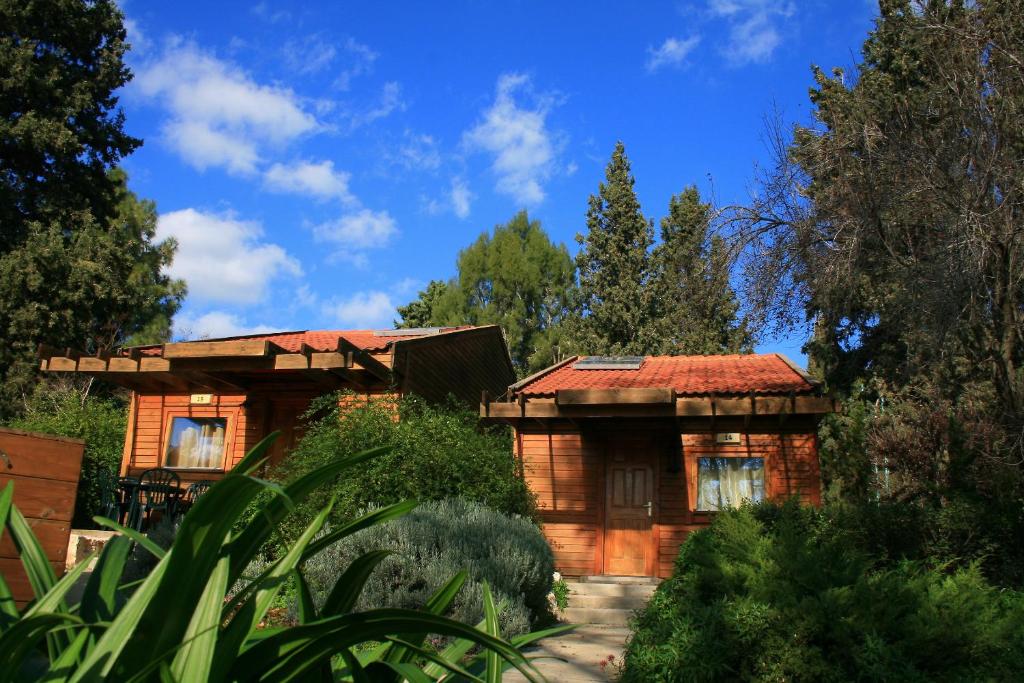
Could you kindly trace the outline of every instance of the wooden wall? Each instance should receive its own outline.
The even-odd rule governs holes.
[[[553,423],[548,429],[541,425],[523,426],[516,431],[516,449],[526,479],[536,495],[544,524],[544,531],[555,553],[557,569],[568,576],[598,574],[603,561],[604,473],[607,438],[600,431],[583,433],[574,425]],[[798,494],[806,503],[820,504],[820,478],[814,432],[744,433],[741,445],[723,445],[715,443],[715,434],[708,432],[679,434],[673,430],[662,441],[665,445],[654,461],[658,463],[658,497],[652,531],[657,549],[657,575],[663,577],[670,575],[679,547],[689,533],[710,523],[713,513],[693,511],[690,502],[696,490],[696,459],[704,455],[729,455],[765,458],[767,496],[778,499]],[[653,425],[623,423],[621,428],[649,434]],[[671,429],[662,425],[652,429]]]
[[[0,428],[0,491],[14,481],[14,502],[41,543],[44,553],[58,576],[63,574],[77,492],[84,446],[83,441]],[[34,597],[18,553],[8,529],[4,531],[0,546],[0,572],[11,590],[17,606],[22,606]]]
[[[227,446],[222,471],[228,470],[243,458],[246,452],[273,430],[280,427],[274,423],[273,406],[277,403],[299,404],[305,406],[324,391],[318,390],[255,392],[247,394],[213,394],[210,405],[192,405],[189,394],[133,394],[121,474],[136,475],[147,469],[162,466],[171,421],[175,416],[194,417],[227,417]],[[398,396],[394,392],[376,390],[360,395],[349,395],[343,401],[343,406],[364,404],[371,396]],[[183,482],[217,478],[218,473],[210,470],[177,470]]]

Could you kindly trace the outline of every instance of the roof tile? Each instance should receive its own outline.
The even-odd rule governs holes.
[[[711,356],[649,356],[638,370],[576,370],[571,362],[561,366],[518,389],[518,393],[529,396],[552,395],[561,389],[671,388],[679,395],[740,394],[765,394],[808,393],[816,388],[777,353]]]

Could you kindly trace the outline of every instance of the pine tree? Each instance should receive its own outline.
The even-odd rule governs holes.
[[[565,245],[552,243],[539,221],[531,220],[526,211],[521,211],[508,222],[480,235],[474,243],[460,252],[457,263],[458,275],[449,282],[433,281],[417,300],[397,309],[403,326],[485,324],[498,324],[504,330],[513,362],[521,375],[550,365],[557,350],[561,322],[569,309],[575,289],[575,275],[572,260]]]
[[[576,235],[582,247],[576,259],[580,284],[580,310],[570,326],[569,338],[575,351],[591,355],[649,353],[655,345],[657,333],[655,323],[650,248],[653,242],[653,224],[643,214],[634,190],[634,181],[623,143],[618,142],[606,170],[606,181],[600,184],[598,194],[590,196],[587,214],[588,235]]]
[[[656,273],[653,289],[656,293],[658,339],[655,348],[656,353],[673,355],[733,353],[750,350],[750,334],[744,322],[738,320],[739,302],[730,283],[730,261],[726,246],[720,237],[709,237],[710,204],[702,202],[697,187],[691,186],[670,199],[668,215],[661,220],[661,242],[654,251],[653,260]]]

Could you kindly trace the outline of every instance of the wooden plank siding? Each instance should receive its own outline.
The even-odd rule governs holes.
[[[14,503],[36,535],[48,560],[58,576],[63,574],[80,473],[84,442],[80,440],[31,433],[0,427],[0,488],[5,488],[10,481],[14,483]],[[6,581],[18,606],[23,606],[34,596],[10,533],[4,533],[0,539],[0,573]]]
[[[213,394],[210,404],[191,404],[191,394],[133,393],[122,471],[126,475],[136,476],[144,470],[165,465],[164,458],[171,421],[175,417],[222,417],[227,419],[226,446],[222,467],[215,470],[175,468],[183,482],[219,478],[242,459],[247,452],[276,427],[273,423],[272,406],[276,403],[296,404],[301,408],[324,392],[316,390],[297,391],[292,387],[283,386],[271,391],[251,392],[247,394]],[[364,404],[372,397],[391,397],[395,399],[401,395],[384,387],[355,394],[347,394],[342,400],[342,408]]]
[[[537,498],[545,534],[554,551],[557,569],[568,576],[602,574],[605,502],[604,480],[606,447],[610,433],[666,431],[657,452],[657,496],[651,533],[657,548],[656,573],[660,578],[670,576],[679,548],[690,532],[708,525],[714,513],[693,511],[697,458],[707,455],[765,457],[767,495],[775,500],[797,494],[806,503],[820,504],[820,475],[818,467],[816,438],[813,431],[744,433],[740,445],[717,444],[708,424],[702,432],[678,432],[669,421],[658,424],[620,421],[604,432],[562,423],[532,423],[520,423],[516,430],[516,449],[525,479]],[[806,429],[807,423],[794,425]]]

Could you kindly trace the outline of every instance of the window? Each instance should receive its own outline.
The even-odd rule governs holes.
[[[696,510],[701,511],[714,511],[729,507],[735,507],[745,500],[757,502],[764,499],[764,457],[700,457],[698,461],[697,502]]]
[[[222,468],[226,440],[227,418],[220,418],[173,417],[165,455],[165,467],[174,468],[218,469]]]

